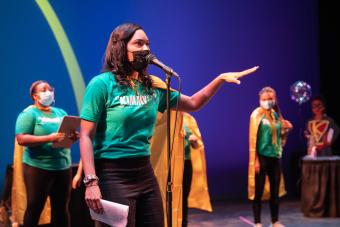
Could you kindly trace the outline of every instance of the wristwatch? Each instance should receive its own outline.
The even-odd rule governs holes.
[[[86,186],[87,185],[92,182],[95,181],[99,181],[99,179],[96,175],[92,175],[90,174],[86,176],[85,176],[83,180],[83,182]]]

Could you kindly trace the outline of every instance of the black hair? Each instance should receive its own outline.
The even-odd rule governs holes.
[[[105,72],[111,71],[115,75],[117,82],[121,85],[127,86],[131,86],[130,79],[127,77],[134,71],[127,57],[127,44],[131,39],[137,30],[144,30],[141,26],[131,23],[125,23],[120,25],[113,30],[111,34],[106,48],[102,70]],[[152,86],[152,80],[146,69],[139,73],[139,78],[144,86],[149,90]]]

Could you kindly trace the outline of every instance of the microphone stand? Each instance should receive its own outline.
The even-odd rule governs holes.
[[[167,89],[166,90],[166,97],[167,117],[167,147],[168,167],[168,171],[166,195],[167,220],[168,226],[168,227],[172,227],[172,189],[171,168],[171,138],[170,140],[171,135],[170,130],[171,132],[170,125],[171,127],[170,104],[170,87],[171,77],[172,76],[167,73],[166,74],[166,81],[165,79]]]

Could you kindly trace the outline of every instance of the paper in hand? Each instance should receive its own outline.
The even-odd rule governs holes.
[[[129,212],[129,206],[101,199],[100,201],[103,207],[103,213],[97,213],[90,209],[90,213],[93,220],[96,220],[104,223],[114,227],[125,227],[127,224],[128,210]]]

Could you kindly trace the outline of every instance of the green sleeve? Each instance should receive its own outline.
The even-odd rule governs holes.
[[[164,89],[157,89],[160,94],[160,100],[158,108],[158,111],[163,113],[165,111],[166,107],[166,90]],[[180,97],[180,93],[177,91],[170,91],[170,108],[174,107],[177,103],[177,101]]]
[[[65,110],[61,109],[60,110],[62,114],[62,115],[67,116],[68,114]]]
[[[100,118],[101,114],[105,107],[107,98],[107,89],[105,83],[101,80],[97,78],[95,78],[91,80],[86,89],[84,97],[81,111],[80,116],[82,119],[98,123],[98,122]]]
[[[68,114],[66,111],[60,108],[54,107],[55,112],[60,116],[67,116]]]
[[[16,121],[15,132],[15,134],[34,134],[35,118],[34,114],[31,112],[23,112],[21,113],[20,113]]]

